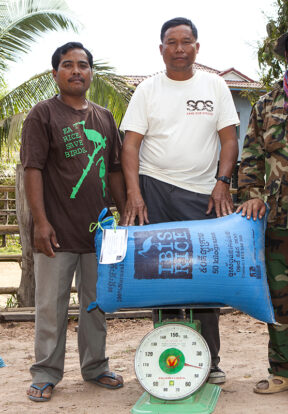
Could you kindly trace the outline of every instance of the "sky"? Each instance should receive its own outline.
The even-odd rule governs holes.
[[[38,39],[37,44],[33,45],[29,55],[24,56],[19,62],[11,64],[6,79],[10,90],[35,75],[51,68],[51,56],[57,47],[69,41],[81,41],[92,53],[95,60],[99,59],[109,63],[114,68],[115,72],[121,75],[149,75],[165,69],[159,50],[161,25],[166,21],[174,17],[186,17],[191,19],[198,29],[198,39],[200,47],[196,62],[221,71],[233,67],[242,73],[255,80],[259,80],[259,69],[257,59],[257,42],[262,40],[266,35],[267,16],[271,16],[275,10],[272,6],[274,0],[121,0],[66,0],[69,6],[83,25],[78,34],[65,31],[51,32]]]

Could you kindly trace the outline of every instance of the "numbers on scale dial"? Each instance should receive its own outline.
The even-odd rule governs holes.
[[[135,361],[135,369],[137,377],[141,384],[148,392],[156,397],[170,400],[182,398],[191,394],[204,383],[210,371],[210,367],[211,361],[209,349],[205,341],[198,332],[187,326],[173,323],[173,324],[162,325],[152,331],[143,338],[136,352]]]
[[[145,352],[145,356],[148,357],[153,357],[153,352],[149,351],[150,352]]]

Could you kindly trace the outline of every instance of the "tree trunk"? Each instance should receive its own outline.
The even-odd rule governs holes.
[[[25,195],[24,184],[24,171],[22,165],[18,164],[16,168],[16,211],[22,249],[22,271],[20,284],[17,297],[18,302],[21,307],[31,307],[35,306],[35,288],[34,265],[32,248],[31,237],[32,218]]]

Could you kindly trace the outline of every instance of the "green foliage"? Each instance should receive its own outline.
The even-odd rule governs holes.
[[[10,117],[3,120],[0,119],[0,152],[1,156],[0,171],[0,178],[3,172],[10,171],[13,164],[15,172],[15,165],[18,160],[19,156],[20,141],[19,139],[25,114],[26,113],[22,112]],[[3,109],[3,107],[0,103],[0,108]]]
[[[3,163],[1,159],[0,166],[0,185],[15,185],[16,175],[16,170],[17,164],[13,162],[9,163],[5,161]]]
[[[1,153],[0,172],[0,185],[15,185],[16,169],[16,157],[11,158],[9,161],[5,147],[4,150],[2,154]]]
[[[5,80],[5,73],[9,68],[8,63],[12,61],[17,61],[24,54],[30,52],[32,44],[37,41],[42,34],[48,31],[57,31],[61,29],[65,30],[72,29],[77,32],[80,24],[75,16],[71,12],[65,0],[0,0],[0,121],[0,153],[3,146],[11,148],[15,139],[19,134],[24,114],[19,113],[30,109],[34,102],[31,98],[33,94],[37,95],[36,82],[27,89],[23,86],[20,90],[16,89],[9,94]],[[30,106],[26,104],[29,99],[31,100]],[[19,115],[16,121],[14,116],[16,114]],[[37,86],[42,88],[42,84]],[[10,155],[8,152],[8,160]]]
[[[285,59],[275,54],[274,50],[278,37],[288,31],[288,0],[274,0],[273,4],[275,7],[275,16],[271,17],[268,17],[268,22],[266,27],[267,31],[267,37],[263,41],[258,43],[258,60],[262,75],[261,80],[267,89],[271,89],[277,80],[282,79],[285,68]]]
[[[42,73],[34,76],[3,96],[0,100],[0,119],[4,119],[10,125],[13,115],[19,114],[23,114],[23,117],[37,102],[52,97],[57,91],[57,87],[53,79],[51,71],[46,71]]]
[[[65,0],[0,0],[0,11],[1,15],[0,24],[0,78],[3,78],[4,71],[7,71],[7,62],[12,61],[17,61],[22,54],[30,52],[32,43],[36,41],[42,34],[48,31],[56,31],[60,29],[72,29],[77,31],[79,26],[76,17],[72,15]]]
[[[6,303],[6,308],[17,308],[19,305],[17,298],[17,296],[14,292],[14,294],[10,294],[12,295],[8,297]]]
[[[36,75],[7,94],[0,99],[0,143],[2,134],[2,140],[7,139],[9,142],[10,125],[15,118],[14,115],[18,113],[18,121],[22,117],[39,101],[50,98],[58,92],[57,86],[52,76],[51,70]],[[123,78],[113,73],[113,68],[109,66],[104,62],[97,60],[93,64],[93,80],[87,95],[90,100],[100,105],[109,109],[112,113],[118,126],[120,123],[132,94],[132,91]],[[1,118],[3,125],[1,128]],[[16,124],[14,129],[16,131]]]
[[[0,99],[8,93],[8,88],[7,84],[2,76],[2,80],[0,76]]]
[[[67,29],[71,28],[76,30],[78,26],[75,19],[70,13],[65,0],[0,0],[0,133],[0,153],[1,157],[0,168],[0,177],[10,176],[15,168],[19,151],[21,130],[23,121],[28,111],[39,101],[52,97],[58,90],[50,70],[36,75],[13,90],[8,92],[3,76],[7,67],[6,61],[15,61],[23,53],[29,52],[31,43],[35,41],[41,33],[50,30]],[[131,96],[132,91],[123,78],[113,73],[113,69],[105,63],[100,61],[95,61],[93,67],[94,76],[87,97],[94,102],[109,109],[112,113],[119,127]]]
[[[120,124],[127,108],[127,106],[131,98],[133,89],[127,83],[124,78],[113,73],[113,68],[109,66],[105,63],[100,61],[95,61],[93,65],[94,76],[87,95],[88,98],[99,105],[109,109],[112,113],[118,127]]]
[[[11,170],[11,165],[15,167],[19,151],[21,130],[23,121],[29,110],[39,101],[50,98],[58,92],[57,86],[52,76],[51,71],[47,71],[40,74],[36,75],[7,94],[0,99],[0,152],[1,156],[0,169],[0,177],[5,170]],[[99,105],[109,109],[112,113],[116,122],[117,126],[119,126],[123,117],[132,94],[131,86],[128,86],[124,78],[113,73],[113,68],[101,61],[95,61],[93,65],[93,80],[87,95],[88,98]]]
[[[252,107],[255,103],[256,103],[262,94],[262,91],[256,90],[244,90],[240,92],[240,96],[248,99]]]
[[[21,244],[20,243],[20,239],[19,235],[7,235],[5,236],[6,242],[6,246],[2,247],[0,247],[0,254],[6,254],[4,255],[15,254],[21,254],[22,252]]]

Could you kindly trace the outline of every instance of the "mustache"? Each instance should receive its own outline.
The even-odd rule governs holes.
[[[78,81],[82,81],[80,82],[84,83],[84,78],[78,76],[76,77],[72,77],[68,79],[68,82],[72,82],[77,80]]]

